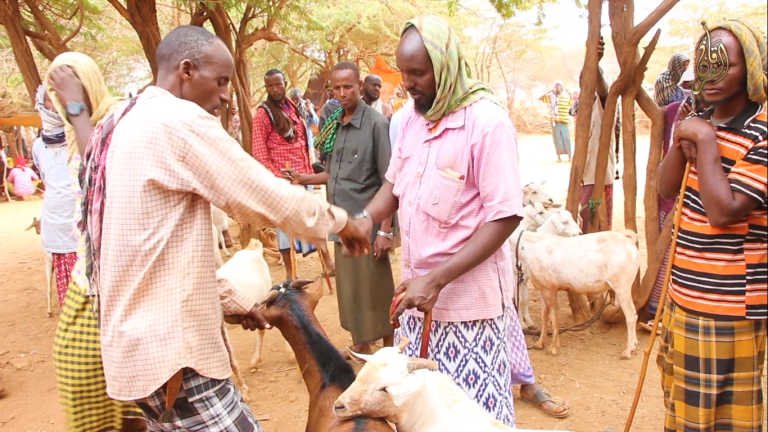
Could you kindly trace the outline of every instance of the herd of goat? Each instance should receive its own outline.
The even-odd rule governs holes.
[[[393,424],[398,432],[428,432],[461,430],[490,431],[519,430],[507,427],[495,420],[461,390],[449,376],[437,371],[437,365],[431,360],[405,357],[401,352],[410,341],[402,339],[396,347],[382,348],[373,355],[351,354],[353,358],[364,365],[358,374],[329,340],[313,311],[323,294],[322,283],[305,280],[288,281],[274,286],[264,254],[263,244],[255,239],[223,264],[219,248],[229,257],[222,233],[227,227],[228,218],[224,212],[212,206],[212,232],[218,279],[226,281],[262,304],[262,313],[269,324],[281,332],[309,393],[310,399],[306,431],[392,431]],[[628,336],[622,358],[629,358],[637,345],[635,330],[637,314],[632,301],[631,288],[641,263],[636,234],[630,231],[612,231],[584,235],[571,214],[555,205],[542,183],[530,183],[524,187],[524,218],[506,243],[511,251],[513,270],[521,283],[516,291],[519,319],[524,329],[533,325],[528,309],[528,286],[534,286],[541,294],[541,334],[533,347],[544,349],[550,320],[553,328],[550,352],[555,355],[559,346],[557,292],[563,290],[584,294],[599,294],[611,290],[626,319]],[[235,381],[248,402],[248,389],[234,356],[224,323],[221,330],[230,356]],[[264,331],[258,331],[251,369],[256,368],[260,362]],[[49,317],[52,282],[52,268],[46,259]],[[35,227],[39,231],[39,223],[33,223],[28,229]]]

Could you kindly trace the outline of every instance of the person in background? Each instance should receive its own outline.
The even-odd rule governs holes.
[[[136,432],[147,430],[144,415],[134,403],[114,400],[107,395],[103,365],[99,322],[94,311],[98,309],[86,275],[85,240],[77,226],[82,214],[82,192],[78,180],[81,158],[93,127],[101,121],[121,103],[121,99],[112,96],[95,61],[86,55],[75,52],[65,52],[56,57],[49,67],[45,80],[48,85],[48,95],[64,125],[70,182],[76,202],[70,210],[75,220],[71,228],[78,238],[77,258],[73,268],[55,335],[53,356],[57,379],[59,397],[67,430],[74,432],[85,432],[113,430]]]
[[[711,106],[676,124],[669,150],[660,167],[658,181],[659,194],[663,198],[674,198],[685,188],[676,248],[673,252],[672,275],[663,316],[660,345],[657,358],[666,410],[664,430],[669,432],[708,431],[760,431],[765,416],[762,384],[768,328],[768,244],[766,216],[768,212],[768,119],[764,106],[768,97],[768,48],[763,31],[739,20],[727,20],[713,26],[699,41],[703,54],[696,60],[695,70],[709,70],[713,75],[695,78],[694,86]],[[683,180],[687,163],[692,171],[684,185]],[[727,63],[711,55],[713,51],[727,57]]]
[[[36,188],[40,183],[40,178],[31,168],[27,166],[27,159],[20,156],[15,159],[15,164],[8,174],[9,192],[12,193],[23,200],[28,200],[34,195]]]
[[[664,135],[663,158],[668,152],[675,124],[687,117],[693,111],[694,99],[698,111],[709,107],[702,94],[692,97],[691,92],[694,77],[693,70],[688,68],[681,78],[681,88],[687,93],[684,101],[673,102],[665,108],[665,128]],[[660,299],[666,272],[668,265],[671,248],[668,247],[655,281],[645,311],[647,315],[651,317],[655,316]],[[678,197],[664,198],[660,196],[658,200],[659,210],[659,232],[663,231],[663,227],[669,214],[673,211]],[[640,322],[640,327],[648,331],[652,331],[653,319],[646,322]]]
[[[271,69],[263,76],[268,99],[257,107],[253,122],[252,145],[253,157],[279,178],[283,177],[282,170],[288,167],[302,174],[313,174],[308,146],[309,136],[308,125],[299,108],[291,99],[286,97],[286,89],[284,75],[279,69]],[[290,236],[282,230],[276,229],[279,250],[285,263],[286,279],[291,281],[293,272],[290,248],[293,247],[299,253],[307,255],[315,251],[315,246],[308,243],[294,240],[295,245],[291,245]],[[334,262],[323,243],[319,245],[326,265],[326,270],[332,275],[334,271]],[[311,191],[313,187],[304,187]]]
[[[363,84],[363,101],[374,109],[388,119],[392,118],[393,112],[392,106],[382,100],[380,96],[382,84],[382,80],[378,75],[370,74],[365,77]]]
[[[562,81],[556,81],[552,90],[538,99],[549,105],[553,131],[552,130],[554,144],[557,155],[558,162],[562,162],[562,156],[567,156],[569,162],[571,159],[571,144],[569,127],[570,121],[571,98],[564,90]]]
[[[389,131],[390,143],[393,148],[395,148],[399,133],[400,122],[403,115],[404,115],[405,109],[400,109],[394,113],[391,119],[390,118]]]
[[[676,53],[670,59],[667,70],[662,73],[655,82],[654,91],[654,99],[656,103],[660,108],[664,108],[671,103],[681,101],[685,98],[682,89],[679,85],[680,80],[684,72],[688,67],[690,63],[690,59],[688,55],[684,53]]]
[[[75,220],[74,209],[76,205],[76,198],[68,166],[68,151],[64,129],[65,125],[55,108],[47,93],[47,84],[42,84],[36,92],[35,107],[39,113],[42,123],[42,133],[33,144],[32,152],[34,162],[39,170],[45,189],[42,213],[40,219],[41,228],[40,237],[43,249],[52,256],[57,291],[60,306],[63,306],[67,289],[71,280],[71,276],[77,257],[78,236],[75,229]]]
[[[318,135],[316,145],[321,153],[329,156],[326,171],[320,174],[308,175],[285,169],[286,177],[296,184],[307,185],[327,184],[328,201],[352,214],[360,213],[381,187],[391,158],[391,148],[388,137],[388,121],[372,107],[363,102],[360,96],[360,71],[354,63],[340,62],[331,69],[331,84],[335,95],[341,106],[328,119],[326,125]],[[392,217],[384,219],[381,224],[365,231],[370,233],[371,253],[357,257],[344,256],[338,237],[333,236],[337,269],[337,296],[341,326],[352,334],[353,344],[352,351],[365,354],[373,353],[370,344],[380,339],[388,346],[393,346],[393,330],[389,320],[389,311],[394,292],[394,281],[389,257],[394,235]],[[345,349],[343,355],[348,358],[349,354]]]
[[[310,158],[310,162],[314,162],[314,135],[312,127],[319,127],[319,118],[315,112],[315,108],[309,100],[303,98],[303,92],[297,88],[293,88],[290,93],[290,98],[298,110],[300,115],[305,122],[306,126],[307,140],[307,145]]]
[[[327,120],[331,115],[334,112],[341,107],[338,100],[335,97],[330,87],[330,83],[329,82],[326,91],[327,95],[326,97],[326,101],[321,110],[319,117],[319,130],[323,129]]]
[[[580,189],[580,215],[582,219],[582,232],[587,233],[592,216],[596,216],[595,212],[589,204],[593,196],[596,175],[597,155],[599,148],[604,109],[609,89],[608,84],[604,77],[602,68],[598,66],[598,75],[595,101],[593,106],[588,143],[588,149],[586,163],[582,179],[582,185]],[[615,135],[612,130],[610,134],[609,155],[605,176],[604,197],[607,216],[608,230],[612,230],[613,202],[613,191],[615,160]],[[599,61],[603,59],[605,42],[601,36],[599,43],[598,52]],[[575,103],[572,115],[577,115],[579,104]],[[612,115],[612,119],[616,120],[616,115]],[[618,113],[618,103],[616,109]]]

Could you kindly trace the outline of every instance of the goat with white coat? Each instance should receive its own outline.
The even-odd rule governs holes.
[[[371,355],[351,354],[365,364],[350,387],[337,398],[333,411],[339,418],[353,418],[361,416],[383,418],[395,424],[398,432],[436,432],[455,431],[494,432],[523,430],[509,427],[496,420],[468,396],[448,375],[436,371],[438,367],[434,361],[418,358],[409,358],[401,353],[410,341],[403,337],[397,347],[386,347]]]
[[[534,345],[535,349],[543,349],[547,334],[548,320],[552,319],[553,339],[550,350],[555,355],[559,346],[559,339],[557,311],[557,294],[560,289],[580,294],[596,294],[603,293],[610,289],[614,291],[619,306],[625,315],[627,327],[627,345],[620,358],[628,359],[636,348],[637,338],[635,330],[637,315],[632,299],[631,289],[640,265],[640,257],[636,233],[627,230],[578,235],[581,231],[569,212],[560,209],[544,223],[537,232],[526,232],[521,236],[518,258],[532,285],[540,291],[542,300],[542,324],[541,335]]]

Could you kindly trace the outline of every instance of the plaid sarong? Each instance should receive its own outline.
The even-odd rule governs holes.
[[[664,310],[663,325],[657,364],[660,369],[666,409],[664,432],[722,431],[747,432],[762,431],[763,399],[761,380],[766,353],[766,320],[744,320],[726,321],[700,317],[686,312],[670,301]]]
[[[176,432],[189,431],[224,432],[263,432],[248,406],[243,400],[241,395],[230,380],[217,380],[204,377],[188,367],[184,371],[182,385],[173,407],[174,411],[172,423],[159,423],[159,417],[165,409],[166,389],[165,385],[144,400],[135,401],[146,417],[148,431]]]

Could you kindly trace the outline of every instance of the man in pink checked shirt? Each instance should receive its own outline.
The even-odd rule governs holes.
[[[524,396],[542,404],[552,402],[546,394],[540,403],[535,395],[546,392],[536,386],[521,329],[511,304],[513,281],[508,248],[502,246],[522,218],[522,196],[518,168],[516,134],[507,112],[484,83],[470,78],[456,34],[439,17],[427,16],[409,21],[403,30],[396,56],[405,87],[413,98],[413,105],[405,106],[385,183],[363,213],[351,222],[364,230],[399,211],[401,221],[403,282],[396,293],[406,293],[391,320],[401,323],[395,335],[412,340],[404,354],[415,357],[419,355],[424,312],[433,311],[433,318],[427,356],[438,363],[441,371],[450,375],[479,405],[504,424],[515,426],[511,385],[522,384]],[[567,407],[540,406],[551,415],[567,413]],[[517,371],[528,373],[531,379],[512,382]]]

